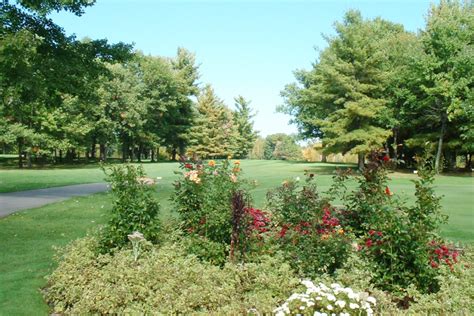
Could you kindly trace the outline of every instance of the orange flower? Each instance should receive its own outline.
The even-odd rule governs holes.
[[[215,167],[216,163],[214,160],[210,160],[208,163],[209,166],[211,167]]]
[[[240,165],[240,160],[236,160],[234,163],[234,164],[239,165]]]
[[[390,196],[394,195],[393,194],[390,190],[388,186],[387,186],[385,190],[386,195]]]
[[[322,236],[321,234],[321,239],[324,240],[330,239],[328,238],[330,237],[329,234],[323,234]]]
[[[344,235],[344,230],[342,228],[338,230],[338,233],[342,235],[343,233]]]

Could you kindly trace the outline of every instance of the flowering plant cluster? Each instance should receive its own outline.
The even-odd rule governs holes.
[[[373,264],[373,271],[375,276],[372,282],[376,287],[403,295],[408,287],[413,286],[422,293],[430,293],[435,292],[439,289],[438,272],[435,268],[442,262],[450,265],[454,264],[453,255],[444,248],[431,246],[429,241],[440,239],[437,235],[438,229],[443,220],[440,210],[439,198],[435,194],[433,189],[434,173],[429,160],[423,159],[419,160],[418,173],[419,179],[415,181],[415,190],[416,202],[414,206],[409,206],[395,195],[388,187],[388,170],[393,162],[382,152],[375,152],[370,155],[369,160],[359,179],[359,188],[344,199],[345,207],[357,216],[348,216],[342,222],[352,229],[359,241],[359,250],[363,250],[366,259]]]
[[[453,269],[453,265],[458,262],[459,251],[454,249],[450,249],[447,245],[439,243],[434,240],[430,242],[430,246],[432,251],[430,257],[430,264],[432,268],[438,268],[441,264],[445,264],[449,266],[452,271]]]
[[[273,311],[277,316],[290,315],[340,315],[344,316],[355,315],[373,315],[373,308],[376,304],[376,299],[365,293],[354,292],[351,288],[342,286],[336,283],[331,284],[329,287],[322,283],[316,285],[311,281],[305,280],[301,282],[306,288],[305,293],[293,293],[283,304]]]
[[[245,213],[247,214],[248,218],[248,226],[250,230],[255,233],[258,239],[263,239],[262,234],[270,231],[270,224],[271,222],[268,213],[256,208],[249,207],[245,209]]]
[[[251,201],[248,192],[251,184],[240,178],[241,170],[239,161],[222,160],[218,162],[211,160],[206,162],[198,161],[183,161],[181,165],[182,171],[176,172],[182,176],[175,182],[175,192],[172,198],[182,221],[182,225],[184,233],[192,237],[193,243],[190,247],[195,254],[204,259],[214,262],[224,263],[227,257],[231,241],[232,221],[232,207],[231,202],[234,192],[242,191],[246,201]]]
[[[345,254],[350,250],[350,236],[346,235],[346,230],[341,226],[336,209],[330,206],[327,201],[321,197],[314,182],[314,175],[310,173],[305,182],[293,181],[286,181],[278,188],[268,194],[268,206],[277,223],[278,230],[277,237],[277,242],[280,248],[284,253],[294,269],[309,277],[316,276],[321,273],[332,273],[343,264],[346,258]]]
[[[380,231],[376,231],[371,229],[370,231],[369,229],[368,235],[365,241],[365,245],[367,248],[371,248],[375,246],[379,246],[382,245],[383,241],[383,233]]]

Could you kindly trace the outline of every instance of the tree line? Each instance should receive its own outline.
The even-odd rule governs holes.
[[[448,167],[455,167],[457,157],[463,157],[467,168],[471,168],[471,158],[474,148],[474,7],[472,2],[447,1],[443,0],[437,5],[432,5],[427,16],[425,28],[417,33],[408,32],[400,25],[380,18],[364,19],[358,11],[350,11],[346,13],[342,22],[335,23],[335,35],[325,37],[329,47],[322,50],[310,70],[299,70],[295,72],[297,82],[286,86],[282,92],[285,102],[278,110],[292,116],[304,139],[321,139],[325,153],[353,153],[359,155],[359,166],[363,166],[364,156],[371,150],[385,147],[392,157],[404,162],[407,167],[413,162],[413,157],[428,149],[436,156],[436,169],[441,169],[443,160]]]
[[[210,85],[202,87],[199,82],[199,70],[193,54],[183,48],[179,48],[175,57],[171,58],[145,55],[126,43],[109,44],[106,40],[77,39],[68,35],[46,15],[52,11],[66,10],[78,15],[83,14],[83,9],[94,1],[38,0],[18,0],[15,4],[3,3],[1,7],[0,63],[0,144],[4,152],[18,152],[19,167],[37,161],[72,161],[81,154],[87,158],[105,160],[113,153],[120,152],[122,160],[139,161],[144,158],[154,161],[160,154],[159,149],[163,147],[174,160],[179,155],[190,154],[202,158],[247,157],[257,136],[253,127],[251,103],[241,96],[235,98],[235,110],[231,110],[216,95]]]

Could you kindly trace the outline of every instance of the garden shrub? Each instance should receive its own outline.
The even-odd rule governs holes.
[[[128,235],[136,231],[142,233],[147,240],[151,242],[157,242],[159,233],[160,222],[158,217],[160,208],[158,201],[153,197],[153,180],[145,177],[144,171],[141,166],[136,167],[132,165],[124,165],[122,166],[112,166],[105,168],[106,178],[110,185],[113,196],[113,204],[110,218],[107,225],[102,229],[101,236],[100,248],[102,252],[108,252],[115,248],[123,246],[128,243]]]
[[[249,183],[240,177],[241,170],[239,161],[230,162],[228,159],[218,163],[212,160],[205,164],[198,162],[190,162],[182,163],[181,167],[184,171],[178,172],[182,177],[175,182],[175,192],[172,198],[176,209],[180,216],[184,231],[192,237],[192,241],[196,243],[193,247],[192,243],[189,249],[203,259],[223,263],[228,257],[231,243],[233,222],[232,199],[235,192],[240,191],[244,196],[246,206],[250,207]],[[203,247],[211,251],[199,251],[199,247]]]
[[[356,221],[349,221],[349,225],[358,236],[361,255],[374,262],[374,271],[378,276],[372,280],[381,289],[402,293],[411,285],[423,292],[436,292],[439,287],[437,278],[438,270],[430,264],[432,253],[431,245],[433,241],[440,241],[437,231],[444,218],[440,214],[439,198],[435,196],[432,186],[434,173],[427,161],[420,161],[418,174],[420,178],[415,183],[417,202],[415,206],[409,207],[402,201],[395,197],[388,186],[387,166],[392,162],[387,156],[377,153],[372,153],[370,160],[363,172],[363,176],[359,181],[359,189],[347,197],[346,207],[357,214]]]
[[[327,200],[321,197],[314,182],[314,174],[307,174],[306,180],[303,185],[297,180],[287,180],[279,187],[267,194],[268,206],[276,223],[278,230],[276,237],[277,242],[285,254],[287,259],[295,270],[305,277],[313,277],[322,273],[331,273],[343,264],[347,253],[350,247],[350,235],[340,224],[337,214],[337,210],[329,204]]]
[[[376,313],[391,315],[467,315],[474,314],[474,306],[472,303],[474,299],[474,267],[471,262],[474,262],[474,252],[472,247],[468,247],[460,257],[458,264],[451,266],[445,265],[439,266],[437,279],[440,286],[439,290],[435,293],[423,293],[416,289],[415,285],[409,285],[403,293],[383,291],[375,287],[373,281],[377,276],[372,262],[368,261],[358,253],[351,254],[342,268],[337,270],[332,276],[320,276],[315,280],[318,282],[349,284],[354,290],[368,292],[377,299]]]
[[[63,314],[220,314],[244,314],[250,311],[269,313],[278,305],[279,301],[288,296],[298,283],[289,266],[283,262],[281,257],[261,256],[258,262],[239,264],[226,263],[222,268],[200,260],[195,256],[187,254],[185,248],[179,243],[165,243],[160,247],[151,245],[135,262],[131,249],[122,249],[110,254],[97,255],[95,251],[99,241],[89,236],[70,244],[64,251],[58,267],[48,279],[48,285],[44,292],[46,300],[52,308],[52,313]]]

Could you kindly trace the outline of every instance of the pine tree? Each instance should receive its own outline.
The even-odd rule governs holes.
[[[254,116],[250,107],[250,102],[243,97],[239,96],[234,99],[236,109],[233,114],[234,123],[237,129],[236,150],[235,156],[239,158],[247,158],[251,151],[257,138],[257,132],[253,128],[253,123],[252,119]]]
[[[198,99],[197,106],[197,117],[193,126],[188,134],[189,142],[188,152],[193,155],[197,156],[204,159],[209,158],[225,158],[234,154],[236,148],[237,130],[233,121],[232,113],[225,105],[222,100],[216,96],[211,86],[207,85],[203,90]]]
[[[386,69],[387,56],[380,48],[386,38],[403,31],[403,27],[380,19],[370,20],[363,20],[358,11],[349,11],[345,17],[343,23],[336,23],[337,36],[328,39],[329,47],[322,52],[319,60],[309,72],[298,72],[297,77],[302,86],[289,85],[283,93],[287,103],[281,110],[287,113],[296,115],[295,121],[299,123],[300,129],[304,130],[306,135],[314,135],[323,139],[325,153],[344,153],[348,152],[359,154],[359,166],[363,167],[364,157],[366,153],[375,148],[380,148],[391,134],[391,129],[384,125],[382,113],[386,110],[387,101],[384,97],[384,92],[390,72]]]

